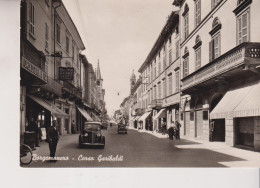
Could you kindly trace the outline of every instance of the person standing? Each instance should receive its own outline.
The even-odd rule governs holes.
[[[162,135],[165,135],[166,131],[166,123],[167,122],[163,121],[162,126]]]
[[[76,133],[76,129],[74,120],[73,119],[71,126],[71,133],[74,134]]]
[[[47,135],[47,139],[49,144],[50,156],[52,158],[56,157],[55,156],[57,145],[59,139],[59,135],[56,125],[56,120],[52,120],[54,121],[51,123],[53,123],[51,127],[49,127]],[[51,161],[55,162],[57,161],[52,159]]]
[[[169,139],[172,140],[173,140],[174,133],[174,129],[173,126],[174,122],[173,121],[170,125],[170,128],[168,129],[169,135]]]
[[[209,141],[212,142],[213,142],[214,136],[214,121],[212,120],[210,120],[209,129]]]
[[[181,125],[177,120],[176,122],[176,139],[180,139],[180,129]]]

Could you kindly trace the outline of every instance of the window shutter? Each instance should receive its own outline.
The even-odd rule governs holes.
[[[213,40],[209,42],[209,61],[210,63],[213,59],[212,58],[212,53],[213,55],[212,51],[213,49],[212,48]]]

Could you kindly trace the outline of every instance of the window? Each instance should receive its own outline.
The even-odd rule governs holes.
[[[216,7],[222,0],[212,0],[212,9]]]
[[[161,83],[158,83],[158,99],[161,99]]]
[[[169,46],[171,46],[171,35],[169,38]]]
[[[179,41],[177,41],[176,44],[176,60],[179,56]]]
[[[154,88],[154,99],[157,99],[156,86]]]
[[[201,21],[201,0],[196,0],[195,3],[195,23],[197,27]]]
[[[158,71],[160,75],[161,72],[161,62],[159,60],[158,65]]]
[[[74,41],[72,41],[72,61],[74,64],[75,57],[74,59],[75,49]]]
[[[188,76],[189,72],[188,67],[189,66],[188,63],[189,65],[188,57],[186,57],[183,62],[183,77],[184,77]]]
[[[184,20],[184,26],[183,24],[184,28],[184,38],[185,40],[188,36],[189,32],[189,16],[188,11],[189,13],[189,8],[187,4],[185,4],[184,9],[184,11],[182,15]]]
[[[175,91],[178,92],[179,92],[179,88],[180,90],[179,85],[179,71],[176,71],[175,74],[175,80],[176,82],[175,87],[176,85]]]
[[[219,57],[220,55],[220,30],[222,26],[218,18],[217,17],[213,20],[212,29],[209,33],[211,35],[212,39],[209,43],[209,60],[210,62],[215,59]]]
[[[66,38],[66,52],[69,53],[69,37],[67,33]]]
[[[246,11],[239,16],[237,18],[237,43],[240,44],[244,42],[248,42],[249,40],[249,10]]]
[[[166,68],[166,55],[164,53],[163,62],[163,70],[167,69]]]
[[[33,35],[34,35],[35,25],[35,16],[34,7],[32,3],[30,3],[29,14],[29,33]]]
[[[170,74],[168,78],[168,84],[169,90],[168,91],[168,95],[171,95],[172,93],[172,74]]]
[[[195,52],[195,70],[198,70],[201,66],[201,48],[198,48]]]
[[[49,48],[49,27],[47,23],[45,23],[45,49],[48,50]]]
[[[163,97],[166,97],[166,81],[167,80],[163,79]]]
[[[169,49],[169,64],[173,63],[172,62],[172,49]]]
[[[60,40],[60,25],[58,22],[56,25],[56,39],[58,43],[62,42]]]
[[[188,12],[184,17],[184,39],[186,39],[187,38],[189,33],[187,32],[189,32],[188,29],[189,31],[188,23],[189,25],[188,20]]]
[[[210,62],[219,57],[220,55],[220,33],[217,33],[212,39],[209,44],[209,60]]]
[[[154,80],[156,77],[156,61],[154,64]]]

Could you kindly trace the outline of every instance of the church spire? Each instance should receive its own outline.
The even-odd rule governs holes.
[[[102,80],[100,69],[99,62],[99,58],[98,61],[96,73],[96,76],[97,80]]]

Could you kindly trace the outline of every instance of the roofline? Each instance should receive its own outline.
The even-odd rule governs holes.
[[[62,0],[61,1],[61,4],[69,18],[76,32],[77,33],[81,43],[82,43],[82,48],[81,49],[82,51],[86,49],[83,41],[82,40],[80,35],[77,29],[77,28],[74,23],[72,19],[65,6],[63,2],[62,1]]]
[[[152,57],[154,52],[158,50],[157,48],[158,48],[159,43],[163,40],[165,39],[163,38],[162,38],[165,33],[163,32],[166,32],[167,28],[167,27],[170,23],[173,19],[174,21],[175,16],[179,16],[179,11],[172,11],[171,14],[168,19],[166,23],[160,33],[157,39],[149,53],[146,59],[139,69],[138,70],[139,73],[141,73],[141,72],[145,66],[153,57]],[[179,22],[179,19],[176,21]]]

